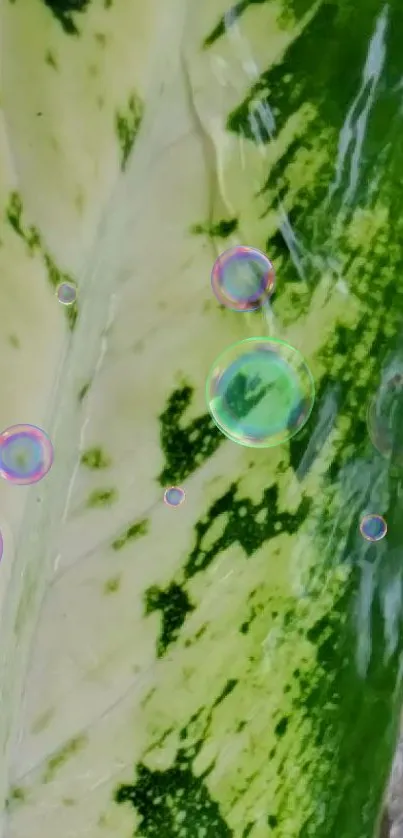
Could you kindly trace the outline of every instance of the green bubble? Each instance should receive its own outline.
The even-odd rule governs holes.
[[[283,444],[301,430],[308,420],[314,404],[315,392],[313,377],[301,353],[286,342],[272,338],[254,337],[229,346],[215,361],[207,378],[206,389],[207,405],[214,421],[223,434],[236,443],[250,447],[265,448]]]

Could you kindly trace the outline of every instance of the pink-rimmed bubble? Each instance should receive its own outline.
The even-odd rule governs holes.
[[[54,456],[52,444],[47,434],[41,429],[33,425],[25,424],[20,424],[9,427],[0,434],[0,477],[12,483],[19,485],[25,485],[38,482],[48,473],[52,465]]]
[[[275,274],[273,266],[267,256],[255,248],[243,246],[235,246],[222,253],[217,259],[212,269],[211,280],[212,289],[219,303],[229,309],[241,312],[249,312],[258,310],[273,294],[275,286]]]
[[[167,488],[164,494],[164,503],[168,506],[172,508],[176,508],[180,506],[185,500],[185,491],[180,487],[172,486]]]

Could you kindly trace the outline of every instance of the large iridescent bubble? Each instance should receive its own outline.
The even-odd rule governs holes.
[[[214,421],[223,434],[240,445],[258,448],[272,447],[284,443],[300,431],[309,418],[314,403],[315,393],[313,377],[301,353],[286,342],[268,337],[253,337],[229,346],[215,361],[207,378],[206,389],[207,404]]]

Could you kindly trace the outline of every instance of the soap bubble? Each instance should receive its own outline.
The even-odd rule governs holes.
[[[360,523],[360,532],[364,539],[371,542],[377,542],[383,539],[387,532],[387,525],[383,517],[377,514],[367,514],[362,519]]]
[[[245,446],[260,448],[271,447],[284,443],[296,434],[306,424],[313,407],[315,395],[314,380],[308,367],[300,352],[284,341],[265,337],[253,337],[229,346],[213,364],[206,383],[206,396],[208,407],[214,421],[223,434],[233,441]]]
[[[367,425],[370,438],[373,444],[381,454],[390,459],[395,465],[403,466],[403,377],[401,373],[395,372],[394,374],[390,374],[382,384],[370,403],[367,412]]]
[[[49,471],[53,462],[53,446],[47,434],[38,427],[28,424],[11,426],[0,434],[0,476],[7,481],[21,485],[35,483],[42,479]]]
[[[219,303],[232,310],[243,312],[257,311],[267,301],[274,291],[275,277],[273,265],[263,253],[253,247],[237,246],[223,252],[217,259],[213,267],[211,278],[212,289]]]
[[[56,292],[57,297],[60,303],[64,305],[72,305],[76,301],[77,295],[77,290],[76,286],[73,282],[69,281],[64,281],[58,285]]]
[[[165,490],[164,497],[164,501],[166,505],[175,508],[179,507],[183,503],[185,499],[185,492],[181,487],[172,486]]]

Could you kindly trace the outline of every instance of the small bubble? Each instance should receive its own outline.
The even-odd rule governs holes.
[[[185,498],[185,492],[181,487],[172,486],[165,490],[164,497],[164,503],[168,506],[173,508],[177,508],[184,502]]]
[[[72,305],[76,301],[77,295],[77,290],[76,286],[73,282],[69,281],[64,281],[58,285],[56,292],[57,297],[59,302],[64,305]]]
[[[370,542],[377,542],[381,540],[386,536],[387,530],[387,524],[382,516],[375,514],[367,514],[362,519],[360,523],[360,532],[364,539]]]

